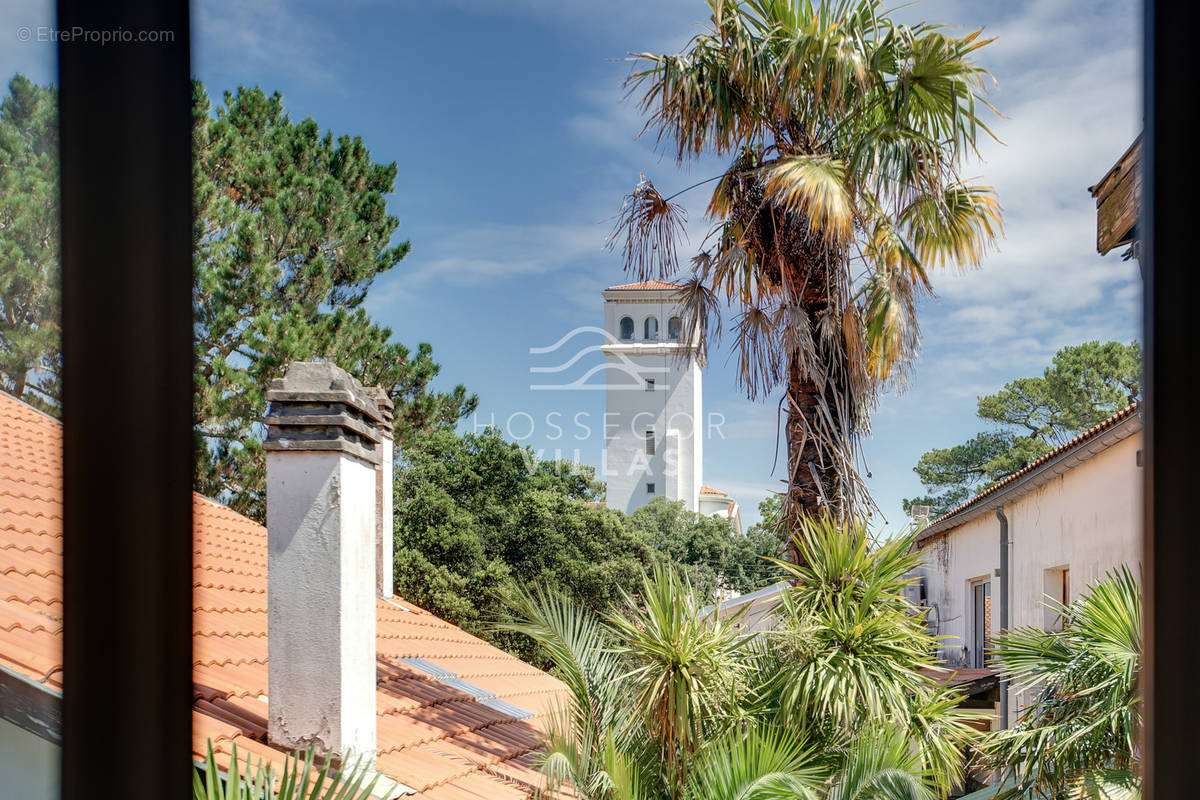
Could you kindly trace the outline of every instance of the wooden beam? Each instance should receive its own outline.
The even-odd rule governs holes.
[[[1103,255],[1116,247],[1130,243],[1136,238],[1136,229],[1141,206],[1142,190],[1141,163],[1141,138],[1140,135],[1117,162],[1090,191],[1096,199],[1097,215],[1097,250]]]

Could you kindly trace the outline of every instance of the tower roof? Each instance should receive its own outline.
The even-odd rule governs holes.
[[[682,284],[668,282],[656,280],[652,280],[611,286],[604,291],[629,290],[667,290],[680,289],[684,288]]]

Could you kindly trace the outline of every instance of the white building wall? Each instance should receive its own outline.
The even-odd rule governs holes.
[[[1073,601],[1109,571],[1126,564],[1140,578],[1142,477],[1137,461],[1143,438],[1140,431],[1111,445],[1029,493],[1003,505],[1009,523],[1010,627],[1034,626],[1044,628],[1052,622],[1045,609],[1047,570],[1069,568],[1069,599]],[[991,631],[1000,630],[1000,579],[994,575],[1000,564],[1000,523],[989,504],[987,512],[920,544],[930,618],[937,634],[949,637],[939,653],[949,667],[970,665],[973,638],[971,582],[980,578],[991,580]],[[1010,704],[1010,723],[1028,698],[1014,696]]]
[[[695,347],[685,342],[668,340],[668,319],[681,315],[672,298],[674,290],[605,291],[605,330],[610,335],[603,349],[606,358],[605,473],[608,506],[628,513],[660,496],[683,501],[687,510],[696,511],[702,478],[702,389],[700,365],[695,357]],[[634,321],[634,340],[620,340],[620,320],[627,315]],[[644,322],[649,315],[658,319],[659,338],[648,340],[644,337]],[[646,430],[654,431],[655,446],[653,456],[646,453]],[[646,390],[646,379],[654,380],[654,391]],[[647,492],[647,484],[654,484],[654,493]]]
[[[4,719],[0,719],[0,798],[10,798],[24,800],[58,800],[60,792],[60,776],[61,750],[60,746],[50,742]]]

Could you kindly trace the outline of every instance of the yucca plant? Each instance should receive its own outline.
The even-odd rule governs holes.
[[[858,437],[869,429],[869,414],[882,387],[901,383],[918,344],[917,299],[930,291],[929,271],[934,267],[976,267],[1002,226],[1001,210],[990,187],[963,178],[959,171],[987,128],[981,119],[986,72],[971,59],[988,41],[978,31],[954,37],[935,24],[903,25],[889,17],[880,0],[708,0],[709,23],[679,54],[637,54],[627,86],[646,118],[645,128],[680,164],[709,155],[729,160],[715,182],[707,210],[713,224],[681,292],[686,328],[704,344],[720,334],[722,304],[732,307],[740,382],[752,399],[783,389],[789,487],[784,522],[821,510],[845,521],[870,509],[870,500],[857,471]],[[626,269],[640,280],[673,278],[681,272],[676,246],[686,215],[645,177],[624,202],[609,245],[622,252]]]
[[[370,764],[359,758],[352,764],[344,760],[331,774],[329,761],[324,761],[317,768],[315,751],[310,748],[299,755],[286,757],[282,771],[277,775],[272,766],[259,759],[252,768],[249,753],[243,761],[239,760],[236,744],[232,745],[229,767],[224,774],[217,764],[210,739],[204,768],[193,770],[193,800],[370,800],[378,779],[378,775],[371,776]]]
[[[935,637],[929,635],[923,618],[902,593],[921,559],[911,548],[915,533],[879,541],[860,523],[839,524],[826,517],[800,519],[793,540],[799,564],[780,563],[792,584],[776,609],[774,629],[766,633],[773,662],[763,667],[772,675],[767,687],[779,718],[829,748],[838,748],[864,731],[880,726],[904,732],[914,760],[931,786],[944,794],[962,780],[965,752],[979,736],[970,725],[979,715],[956,708],[961,696],[924,676],[919,669],[934,666]]]
[[[906,541],[872,543],[861,527],[812,522],[796,543],[805,567],[795,567],[797,582],[776,611],[778,634],[746,636],[736,618],[722,620],[704,610],[686,575],[664,568],[656,569],[622,611],[601,615],[539,588],[522,594],[505,629],[531,636],[549,652],[556,673],[568,686],[573,700],[552,719],[542,767],[552,787],[568,782],[582,800],[707,800],[811,798],[815,800],[922,800],[944,794],[961,777],[963,752],[975,734],[955,707],[958,698],[915,671],[928,663],[931,639],[900,593],[910,561]]]
[[[1142,602],[1137,582],[1128,567],[1121,567],[1090,587],[1083,596],[1067,607],[1050,601],[1049,606],[1062,617],[1062,629],[1054,632],[1028,626],[996,634],[992,648],[992,662],[1017,690],[1033,690],[1038,698],[1023,711],[1015,727],[993,733],[987,740],[985,765],[1001,772],[1012,787],[1001,796],[1112,800],[1137,796],[1137,732],[1140,720],[1137,678],[1141,660]]]

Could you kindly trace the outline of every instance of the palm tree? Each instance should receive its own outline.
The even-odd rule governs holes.
[[[1140,722],[1136,679],[1140,666],[1142,610],[1140,591],[1130,569],[1123,567],[1091,587],[1085,595],[1069,606],[1051,605],[1062,617],[1062,630],[1048,632],[1031,626],[998,633],[993,644],[993,662],[1016,689],[1035,689],[1039,698],[1026,709],[1015,727],[992,734],[986,746],[987,765],[1002,772],[1010,781],[1010,797],[1089,798],[1108,800],[1136,796],[1140,788],[1134,772],[1137,764],[1136,732]]]
[[[979,131],[990,133],[979,117],[985,71],[971,61],[972,53],[989,42],[978,31],[956,38],[934,24],[900,25],[885,15],[879,0],[710,0],[711,22],[679,55],[638,54],[627,85],[646,117],[645,129],[681,164],[708,154],[731,159],[717,179],[707,210],[713,226],[680,293],[687,327],[703,344],[720,335],[723,302],[737,312],[735,331],[740,383],[752,399],[785,389],[788,491],[785,519],[792,530],[798,517],[823,510],[842,520],[871,509],[859,475],[857,444],[881,388],[902,383],[919,340],[915,301],[930,290],[928,269],[938,266],[976,266],[1001,227],[1001,212],[991,189],[959,177],[960,164],[974,149]],[[686,214],[644,177],[624,203],[609,245],[622,249],[626,269],[642,280],[679,274],[675,243]]]
[[[602,617],[546,590],[532,590],[520,598],[515,621],[501,627],[533,637],[544,648],[573,699],[552,721],[543,767],[551,786],[568,783],[582,800],[722,800],[764,798],[919,800],[942,795],[962,777],[963,751],[975,735],[954,705],[958,698],[916,671],[928,663],[932,640],[901,594],[909,541],[873,546],[862,527],[850,531],[827,520],[809,523],[796,543],[806,565],[795,569],[797,581],[776,613],[777,631],[757,637],[743,635],[737,618],[721,619],[702,611],[700,599],[685,577],[663,566],[647,577],[637,598],[628,597],[626,610]]]
[[[371,761],[360,756],[351,763],[345,758],[336,767],[323,758],[318,766],[318,755],[311,747],[302,752],[285,757],[282,771],[277,773],[272,765],[265,764],[260,757],[252,768],[249,753],[242,762],[239,758],[236,742],[232,747],[227,771],[220,768],[210,739],[207,744],[207,754],[204,766],[193,770],[193,800],[372,800],[380,776],[371,769]]]

